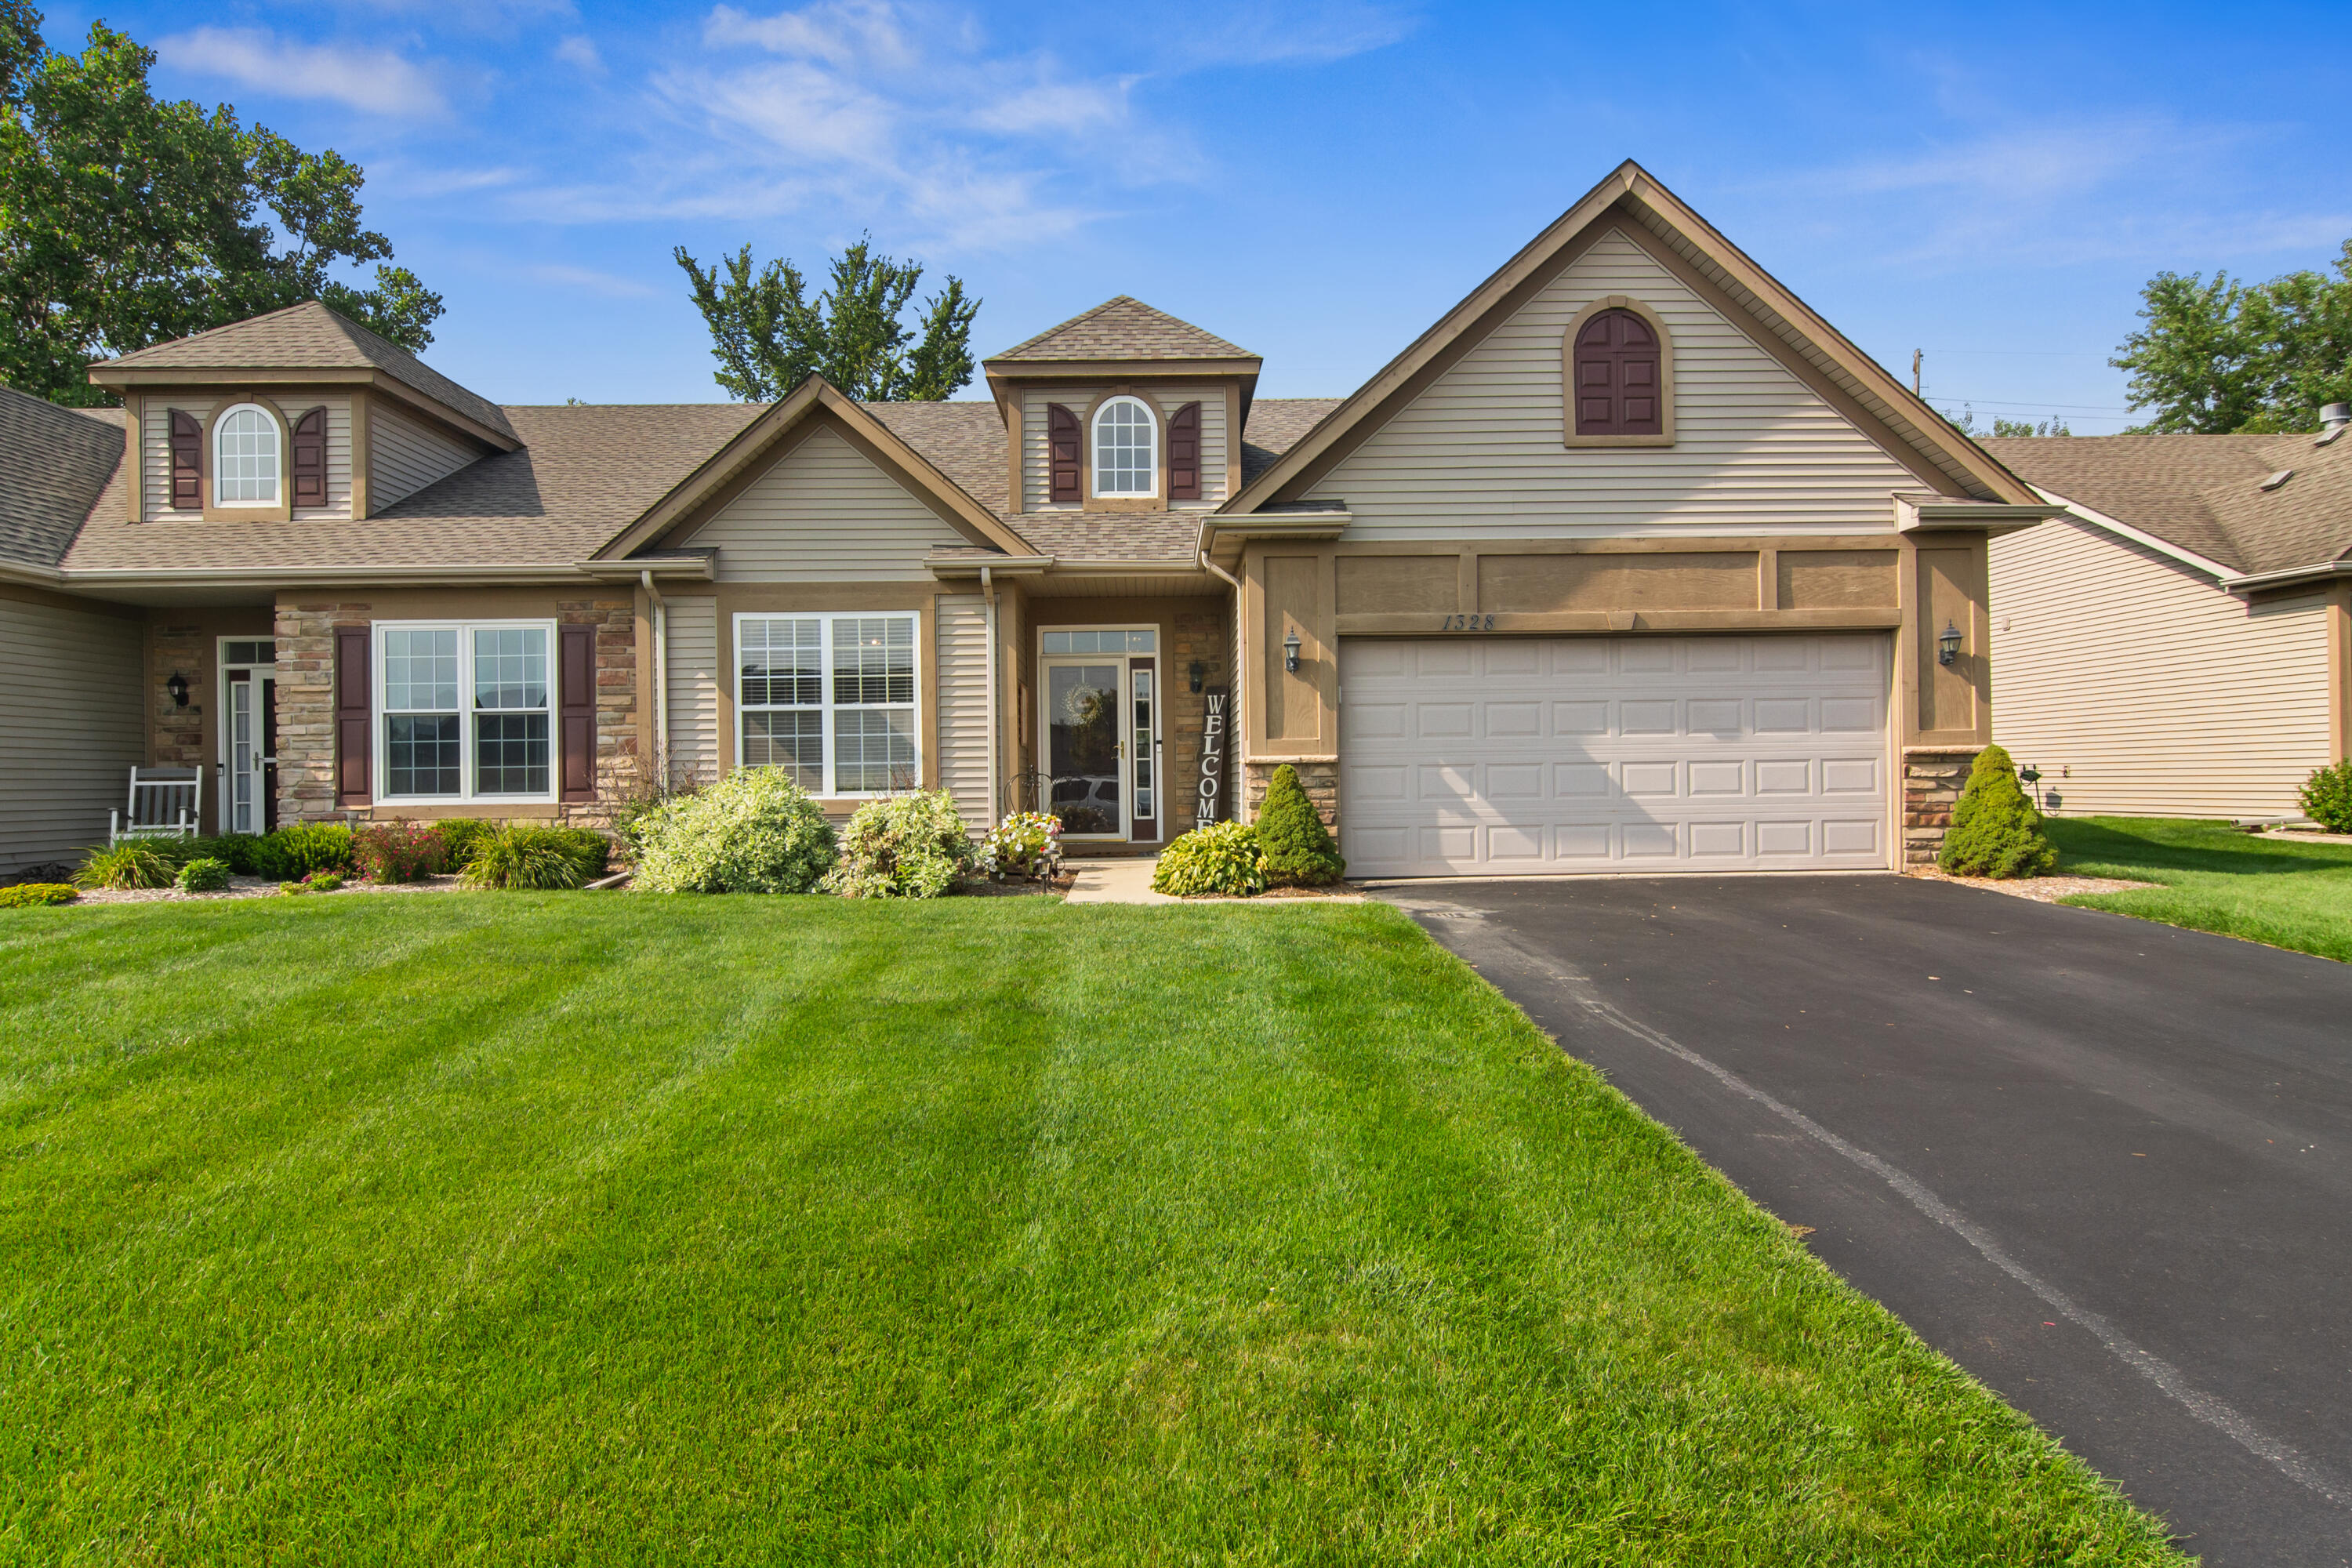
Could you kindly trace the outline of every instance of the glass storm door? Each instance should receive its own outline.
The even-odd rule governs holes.
[[[228,831],[257,834],[269,831],[276,825],[275,787],[276,757],[275,674],[268,669],[233,668],[226,672],[227,719],[226,742],[227,784],[224,802]]]
[[[1149,658],[1130,659],[1129,670],[1129,697],[1128,715],[1131,837],[1147,842],[1159,838],[1157,802],[1159,794],[1158,758],[1154,741],[1155,660]]]
[[[1065,837],[1118,837],[1123,836],[1126,787],[1122,712],[1126,669],[1124,660],[1067,660],[1045,663],[1045,772],[1049,774],[1047,811],[1062,821]]]

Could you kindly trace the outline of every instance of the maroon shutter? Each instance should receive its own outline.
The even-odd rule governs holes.
[[[1198,500],[1202,493],[1201,452],[1202,404],[1195,402],[1181,406],[1170,419],[1168,432],[1169,497],[1170,500]]]
[[[367,626],[337,627],[335,683],[337,721],[338,803],[343,807],[366,806],[372,802],[371,635]]]
[[[1076,502],[1082,498],[1080,475],[1082,435],[1079,418],[1068,408],[1059,405],[1048,405],[1051,500],[1055,502]]]
[[[174,408],[169,411],[169,443],[171,458],[171,504],[173,510],[190,510],[202,509],[202,428],[196,420],[185,411]]]
[[[311,408],[295,422],[292,437],[292,504],[297,507],[320,507],[327,504],[327,410],[323,406]]]
[[[1654,435],[1662,433],[1661,345],[1650,325],[1633,311],[1613,308],[1592,316],[1579,331],[1573,362],[1576,430],[1579,435]]]
[[[560,627],[561,653],[559,667],[561,797],[565,802],[593,801],[595,797],[595,626],[569,625]]]

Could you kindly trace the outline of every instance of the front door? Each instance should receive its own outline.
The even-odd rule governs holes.
[[[263,834],[276,826],[276,774],[275,668],[247,667],[226,670],[226,718],[224,739],[223,816],[227,832]]]
[[[1065,838],[1121,838],[1127,832],[1124,726],[1122,710],[1127,682],[1126,660],[1063,658],[1045,662],[1045,748],[1048,785],[1046,810],[1062,821]]]

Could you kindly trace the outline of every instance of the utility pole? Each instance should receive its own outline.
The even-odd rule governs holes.
[[[1920,396],[1922,388],[1922,360],[1923,351],[1915,348],[1913,359],[1914,396]]]

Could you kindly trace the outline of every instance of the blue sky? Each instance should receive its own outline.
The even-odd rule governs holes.
[[[707,340],[669,252],[680,243],[705,259],[745,243],[812,269],[861,230],[982,297],[974,345],[991,353],[1115,293],[1131,293],[1263,353],[1266,395],[1348,393],[1622,158],[1633,156],[1891,369],[1924,347],[1930,399],[2011,415],[2063,414],[2086,435],[2127,424],[2122,377],[2103,362],[2133,324],[2139,285],[2158,268],[2263,276],[2329,263],[2352,229],[2341,108],[2352,100],[2352,28],[2344,5],[1433,5],[1394,0],[1189,0],[1184,4],[837,0],[621,6],[583,0],[226,0],[226,4],[51,8],[51,43],[74,48],[95,14],[160,50],[159,90],[236,107],[312,149],[330,145],[367,166],[369,218],[448,305],[430,359],[503,403],[715,401]]]

